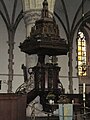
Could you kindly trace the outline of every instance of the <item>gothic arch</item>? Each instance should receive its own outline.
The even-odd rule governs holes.
[[[16,15],[16,10],[18,1],[16,0],[14,0],[12,14],[12,16],[9,16],[9,15],[6,4],[5,4],[4,0],[0,0],[0,3],[2,7],[1,8],[3,9],[0,9],[0,14],[6,26],[8,34],[8,45],[9,47],[8,52],[9,56],[8,63],[8,92],[12,92],[12,87],[13,73],[14,75],[13,70],[13,65],[14,63],[13,61],[14,57],[13,59],[14,54],[13,56],[14,44],[14,39],[16,30],[18,25],[23,17],[22,13],[22,9],[19,14],[18,12],[17,18],[15,15]]]

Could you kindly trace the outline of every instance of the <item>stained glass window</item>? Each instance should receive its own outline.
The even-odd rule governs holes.
[[[77,40],[78,44],[78,75],[81,76],[86,76],[87,75],[86,70],[87,69],[86,64],[86,40],[84,35],[83,32],[78,32],[78,42]]]

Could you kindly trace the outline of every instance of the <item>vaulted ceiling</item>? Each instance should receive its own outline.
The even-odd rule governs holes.
[[[58,19],[61,25],[64,30],[67,40],[68,38],[72,33],[74,37],[74,34],[79,27],[82,26],[83,29],[85,29],[85,31],[90,31],[90,0],[74,0],[76,1],[68,0],[69,1],[63,0],[56,0],[55,11],[55,15]],[[11,29],[10,28],[13,24],[13,28],[16,29],[18,25],[18,24],[23,17],[22,12],[23,14],[22,5],[22,1],[20,0],[0,0],[0,14],[2,17],[7,27],[7,29]]]
[[[59,20],[62,25],[64,30],[66,32],[67,40],[71,34],[74,38],[74,35],[78,30],[80,28],[84,31],[85,31],[89,32],[90,30],[90,0],[78,0],[74,1],[70,0],[66,1],[67,0],[59,0],[59,2],[56,1],[56,6],[57,6],[55,10],[55,14]]]

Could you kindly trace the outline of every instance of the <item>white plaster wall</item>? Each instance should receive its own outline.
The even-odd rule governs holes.
[[[8,47],[7,40],[8,42],[7,30],[5,24],[4,24],[2,19],[0,16],[0,80],[2,81],[1,85],[1,89],[0,92],[7,92],[7,86],[8,88],[7,84],[8,76],[7,77],[8,71],[8,54],[6,53],[8,53],[7,49],[8,51]],[[2,75],[5,74],[7,75]]]
[[[21,41],[22,43],[25,38],[25,28],[24,21],[22,20],[19,25],[16,32],[15,38],[14,53],[14,69],[13,67],[14,71],[14,74],[20,74],[18,76],[14,76],[13,81],[12,87],[12,91],[15,92],[18,87],[24,82],[23,71],[21,68],[22,64],[25,64],[26,58],[25,59],[25,55],[22,51],[21,53],[19,46]]]

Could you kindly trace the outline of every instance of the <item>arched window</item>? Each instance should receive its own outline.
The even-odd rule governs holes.
[[[81,76],[86,76],[87,75],[86,68],[87,70],[86,57],[87,59],[86,54],[86,40],[84,35],[83,32],[78,32],[78,40],[77,38],[78,49],[77,47],[78,53],[77,51],[78,55],[78,75]]]

